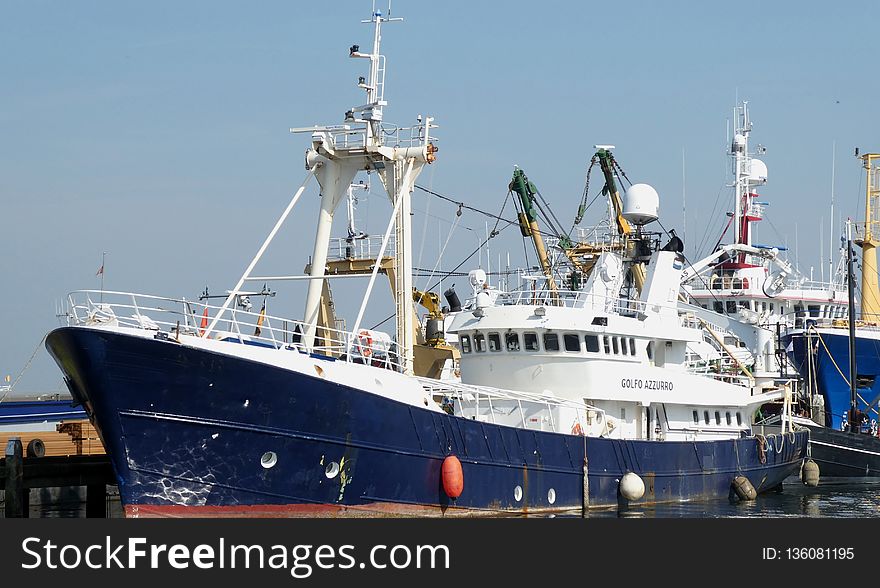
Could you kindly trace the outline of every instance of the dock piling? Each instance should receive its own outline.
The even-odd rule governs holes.
[[[28,500],[28,490],[24,484],[23,450],[20,438],[14,437],[8,440],[5,450],[5,518],[27,518],[29,509]]]

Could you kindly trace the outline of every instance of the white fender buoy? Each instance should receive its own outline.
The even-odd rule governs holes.
[[[802,468],[801,475],[803,484],[810,487],[814,487],[818,486],[820,475],[819,467],[811,458],[804,461]]]
[[[638,475],[633,472],[627,472],[621,479],[619,483],[619,489],[621,496],[630,501],[636,501],[642,498],[645,492],[645,485],[642,479]]]
[[[757,493],[754,487],[748,479],[744,476],[740,475],[735,477],[732,483],[735,492],[740,499],[745,501],[746,500],[750,501],[756,499]]]

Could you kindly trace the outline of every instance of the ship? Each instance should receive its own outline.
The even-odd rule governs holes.
[[[877,422],[880,385],[876,379],[880,371],[880,329],[877,324],[880,313],[880,289],[878,283],[876,252],[878,229],[878,186],[880,154],[869,153],[858,155],[866,172],[865,223],[847,222],[845,243],[847,255],[849,311],[845,318],[812,316],[786,330],[782,339],[789,357],[803,376],[807,387],[824,400],[825,418],[817,424],[809,421],[802,424],[811,430],[811,453],[823,472],[823,481],[845,481],[874,482],[880,480],[880,441]],[[862,254],[859,314],[856,313],[856,284],[854,242],[862,248]]]
[[[640,227],[657,219],[657,193],[645,184],[632,185],[617,206],[634,231],[620,249],[601,252],[582,287],[566,289],[546,280],[543,288],[517,292],[493,291],[479,270],[471,271],[472,301],[448,320],[461,352],[460,378],[429,377],[417,372],[411,229],[411,192],[420,171],[438,158],[433,118],[419,116],[419,125],[403,128],[384,123],[385,58],[380,52],[382,25],[401,19],[374,10],[372,51],[351,45],[349,57],[369,61],[369,74],[357,80],[367,102],[346,111],[342,124],[291,129],[310,136],[306,178],[223,303],[120,292],[79,291],[68,295],[66,324],[47,334],[46,345],[71,393],[97,428],[112,462],[126,516],[259,517],[304,516],[494,516],[575,512],[689,500],[751,499],[799,471],[806,456],[808,431],[789,429],[761,436],[752,430],[752,414],[764,403],[786,400],[782,389],[768,390],[689,369],[687,346],[704,337],[700,323],[679,309],[677,297],[684,263],[680,251],[649,239]],[[350,330],[337,329],[322,315],[328,280],[343,278],[327,271],[334,212],[359,172],[380,179],[394,207],[369,274],[367,293]],[[313,177],[320,185],[321,207],[307,275],[253,275],[257,264]],[[308,279],[303,319],[292,319],[251,308],[245,283]],[[366,305],[392,238],[396,328],[394,336],[361,328]],[[621,287],[636,274],[640,287],[621,297]]]

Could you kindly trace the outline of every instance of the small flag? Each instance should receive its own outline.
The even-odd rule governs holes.
[[[265,301],[264,301],[261,308],[260,314],[258,318],[257,325],[254,332],[254,336],[260,336],[261,332],[261,327],[264,321],[265,317]]]
[[[208,310],[207,305],[204,310],[203,315],[201,321],[199,335],[204,336],[205,331],[208,325]]]
[[[95,276],[103,275],[104,271],[104,265],[102,262],[102,264],[97,272],[96,272]]]

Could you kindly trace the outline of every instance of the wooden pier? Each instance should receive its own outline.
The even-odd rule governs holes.
[[[86,486],[86,517],[105,517],[107,492],[105,487],[116,483],[112,468],[103,446],[94,429],[88,421],[69,421],[60,423],[54,431],[0,432],[0,441],[4,450],[0,466],[0,488],[5,488],[5,518],[29,517],[29,496],[31,488],[42,488]]]

